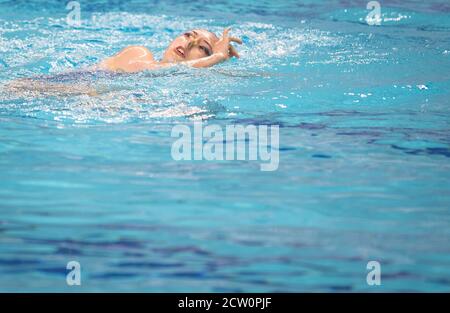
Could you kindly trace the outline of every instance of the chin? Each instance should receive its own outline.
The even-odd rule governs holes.
[[[163,56],[163,61],[169,62],[172,63],[177,63],[182,61],[184,60],[180,60],[180,57],[174,53],[172,52],[166,52]]]

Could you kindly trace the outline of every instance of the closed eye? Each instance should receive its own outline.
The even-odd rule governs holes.
[[[210,50],[211,49],[206,48],[208,47],[200,46],[200,49],[202,49],[208,57],[209,56],[212,54]]]

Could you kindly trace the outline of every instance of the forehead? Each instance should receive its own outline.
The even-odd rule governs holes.
[[[218,40],[217,36],[213,33],[203,29],[195,29],[191,31],[194,31],[200,36],[204,37],[212,42],[214,42]]]

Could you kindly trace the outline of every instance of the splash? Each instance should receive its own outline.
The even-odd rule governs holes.
[[[130,45],[146,45],[158,59],[172,38],[188,29],[205,28],[219,34],[224,30],[216,21],[205,19],[201,20],[185,17],[175,20],[171,17],[128,13],[96,13],[86,17],[80,27],[70,28],[64,18],[41,18],[10,22],[6,21],[0,22],[0,32],[10,40],[0,39],[0,49],[5,70],[0,73],[0,80],[5,84],[0,90],[1,112],[24,117],[40,118],[75,123],[119,123],[152,119],[179,118],[196,118],[205,119],[220,115],[232,116],[237,113],[222,103],[242,94],[248,86],[264,86],[266,80],[285,75],[297,75],[294,70],[308,63],[345,63],[344,56],[351,51],[345,48],[350,39],[306,26],[302,24],[298,27],[282,27],[267,23],[248,22],[232,26],[233,35],[243,39],[245,44],[239,47],[241,59],[227,62],[213,68],[199,70],[182,67],[166,70],[129,75],[106,75],[102,73],[89,73],[82,70]],[[295,73],[284,73],[277,68],[292,65]],[[358,58],[364,63],[377,56],[361,54]],[[363,48],[363,43],[353,43],[352,51]],[[323,52],[323,57],[311,58],[312,50],[316,56]],[[71,71],[82,71],[79,75],[70,75]],[[334,51],[330,59],[329,49]]]

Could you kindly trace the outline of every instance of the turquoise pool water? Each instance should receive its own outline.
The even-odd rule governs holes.
[[[0,291],[205,291],[209,292],[246,291],[450,291],[450,6],[448,1],[381,1],[382,25],[369,27],[364,19],[369,12],[364,1],[160,1],[81,1],[81,26],[67,26],[65,3],[58,1],[0,1]],[[219,33],[227,25],[233,26],[233,34],[242,38],[241,58],[204,70],[178,68],[159,72],[113,76],[96,73],[76,78],[58,77],[62,83],[87,84],[109,91],[97,97],[78,95],[64,97],[45,94],[9,92],[4,86],[12,79],[59,73],[89,66],[129,45],[146,45],[159,57],[171,38],[188,29],[203,27]],[[261,173],[258,163],[250,161],[174,161],[171,156],[171,128],[180,123],[188,124],[197,118],[213,124],[280,125],[279,170]],[[73,259],[81,263],[82,285],[69,287],[66,283],[66,264]],[[381,264],[381,287],[366,284],[367,262],[374,260]]]

